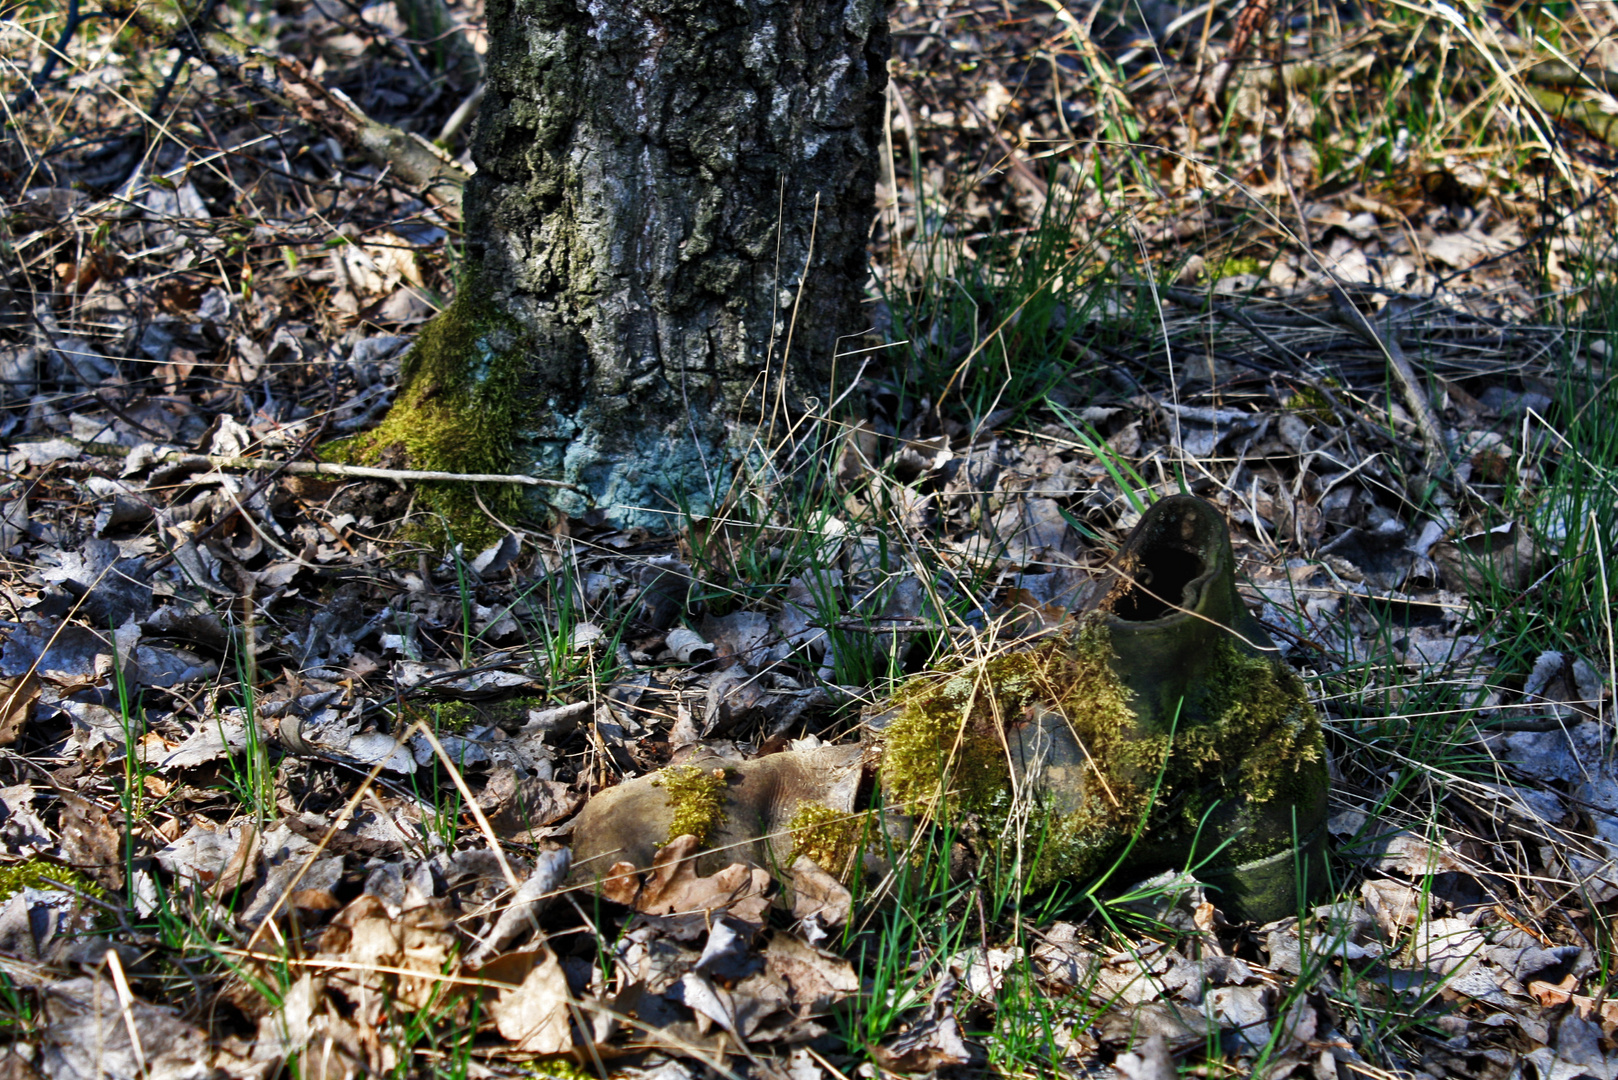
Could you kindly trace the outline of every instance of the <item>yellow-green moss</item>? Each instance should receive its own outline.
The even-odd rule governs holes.
[[[1071,633],[1045,641],[1026,651],[1006,653],[968,665],[941,678],[919,679],[901,688],[894,699],[899,711],[885,732],[882,765],[885,792],[913,814],[936,807],[941,789],[948,795],[944,808],[951,812],[979,812],[1003,801],[1010,782],[1003,728],[1028,718],[1037,706],[1056,707],[1095,753],[1105,752],[1118,764],[1133,768],[1139,758],[1153,758],[1153,750],[1134,740],[1135,714],[1128,706],[1128,693],[1111,670],[1110,636],[1099,619],[1083,619]]]
[[[820,803],[806,801],[799,806],[789,821],[788,827],[792,840],[791,858],[805,856],[830,873],[846,879],[851,874],[858,849],[864,815],[842,813]]]
[[[1115,670],[1111,634],[1102,617],[1091,614],[1065,634],[1021,651],[970,664],[943,677],[914,681],[896,695],[897,714],[886,731],[883,754],[883,791],[911,813],[931,812],[964,827],[974,814],[984,841],[1004,845],[1019,831],[1025,860],[1038,851],[1037,865],[1023,868],[1028,888],[1066,878],[1085,877],[1105,869],[1144,820],[1155,847],[1167,848],[1193,837],[1204,814],[1216,800],[1253,809],[1276,799],[1304,808],[1318,799],[1324,784],[1319,725],[1300,680],[1280,662],[1244,653],[1228,640],[1220,642],[1203,677],[1194,681],[1178,722],[1171,716],[1139,716]],[[1054,756],[1028,806],[1014,807],[1008,756],[1019,724],[1031,731],[1072,732],[1067,761]]]
[[[507,474],[523,465],[515,453],[528,403],[523,390],[531,343],[515,319],[496,308],[474,278],[463,282],[453,302],[425,325],[403,362],[400,393],[382,423],[371,431],[322,446],[322,457],[356,464],[462,473]],[[453,539],[474,550],[499,538],[503,531],[477,503],[500,517],[514,516],[522,507],[521,492],[516,485],[473,485],[463,482],[429,482],[419,485],[421,504],[440,520],[426,529],[431,539]]]
[[[1247,274],[1257,274],[1260,269],[1260,264],[1258,259],[1251,257],[1230,258],[1209,267],[1207,274],[1209,280],[1216,281],[1233,276]]]
[[[0,902],[28,888],[45,891],[65,888],[98,898],[106,896],[102,887],[80,871],[35,858],[23,862],[0,865]]]
[[[727,784],[727,772],[723,769],[706,770],[688,765],[667,768],[655,783],[667,791],[667,803],[674,811],[667,840],[688,834],[696,837],[699,844],[705,842],[710,832],[725,820],[724,795]]]
[[[545,696],[537,694],[523,694],[500,700],[479,701],[446,700],[432,703],[432,714],[440,731],[458,732],[480,725],[520,724],[526,721],[529,710],[544,705]]]
[[[1139,826],[1147,809],[1143,850],[1165,851],[1179,843],[1188,851],[1206,814],[1217,802],[1239,810],[1250,823],[1259,820],[1272,800],[1305,809],[1319,797],[1325,786],[1319,724],[1301,681],[1285,666],[1269,658],[1250,656],[1226,638],[1215,646],[1216,654],[1204,677],[1191,687],[1198,699],[1186,703],[1169,749],[1166,717],[1156,719],[1161,733],[1139,738],[1130,775],[1105,767],[1116,805],[1104,808],[1094,802],[1075,813],[1047,818],[1044,857],[1033,878],[1036,884],[1097,872]],[[1227,849],[1225,858],[1234,862],[1271,852],[1259,849],[1276,843],[1276,834],[1259,828]],[[1227,836],[1203,837],[1201,848],[1209,851]],[[1097,760],[1113,760],[1113,753],[1091,750]]]
[[[1004,752],[996,733],[1000,722],[999,695],[1018,696],[1015,687],[1026,682],[1023,672],[1007,669],[1018,666],[992,663],[972,666],[938,677],[924,677],[902,687],[895,696],[898,713],[883,734],[882,771],[885,794],[913,814],[955,813],[985,808],[1005,787],[1009,778]],[[1020,661],[1025,654],[1003,659]]]
[[[1188,727],[1176,736],[1173,762],[1179,770],[1208,774],[1217,772],[1228,797],[1238,795],[1260,804],[1275,798],[1289,778],[1322,759],[1319,722],[1301,680],[1282,663],[1244,653],[1227,639],[1218,644],[1219,657],[1205,688],[1204,708],[1212,722]]]
[[[1315,422],[1330,425],[1340,423],[1325,393],[1313,386],[1305,386],[1295,392],[1285,403],[1285,408],[1294,411]],[[1335,379],[1327,378],[1323,384],[1334,389],[1339,385]]]
[[[519,1067],[527,1076],[551,1078],[553,1080],[599,1080],[595,1073],[570,1059],[557,1057],[524,1063]]]

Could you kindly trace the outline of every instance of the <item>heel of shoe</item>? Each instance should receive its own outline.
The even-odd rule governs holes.
[[[1196,876],[1214,893],[1209,898],[1232,921],[1269,922],[1295,914],[1312,906],[1323,894],[1327,883],[1325,829],[1322,822],[1297,843],[1267,856],[1227,867],[1210,867],[1199,870]]]

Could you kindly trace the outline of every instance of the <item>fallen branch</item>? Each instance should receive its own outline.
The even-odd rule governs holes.
[[[246,51],[253,61],[273,63],[276,76],[269,76],[228,49],[216,47],[194,29],[182,42],[187,50],[213,69],[331,135],[436,202],[443,211],[459,219],[462,192],[470,175],[444,152],[420,136],[372,119],[341,91],[325,88],[298,60],[283,56],[272,56],[254,47]],[[139,10],[130,15],[131,23],[151,35],[163,34],[167,27]]]
[[[1357,308],[1340,286],[1333,284],[1331,288],[1333,311],[1337,320],[1369,344],[1383,353],[1396,376],[1423,443],[1425,469],[1429,475],[1436,475],[1447,460],[1446,445],[1438,420],[1417,375],[1402,348],[1396,328],[1390,325],[1381,330]]]
[[[1308,374],[1306,359],[1274,337],[1239,308],[1222,304],[1209,296],[1171,287],[1163,287],[1159,290],[1164,298],[1192,310],[1205,310],[1235,323],[1250,332],[1278,356],[1289,361],[1292,367],[1286,378],[1307,387],[1323,399],[1335,415],[1346,420],[1367,433],[1386,438],[1400,446],[1410,445],[1405,440],[1391,431],[1380,428],[1361,417],[1356,409],[1346,407],[1332,385]],[[1233,356],[1231,360],[1257,370],[1263,370],[1245,357]],[[1298,321],[1298,325],[1321,325],[1321,317],[1310,316]],[[1379,338],[1374,344],[1380,351],[1381,343]]]
[[[392,174],[458,214],[468,174],[445,153],[420,136],[373,120],[342,92],[322,86],[298,60],[280,55],[276,60],[284,100],[301,118],[326,130],[342,142],[362,152],[376,164],[389,168]]]
[[[502,483],[560,488],[587,494],[583,489],[563,481],[518,474],[459,473],[429,470],[390,469],[321,462],[289,462],[253,457],[175,454],[167,456],[166,461],[181,462],[192,460],[218,468],[247,469],[273,468],[295,475],[322,475],[403,481],[458,481],[476,483]]]

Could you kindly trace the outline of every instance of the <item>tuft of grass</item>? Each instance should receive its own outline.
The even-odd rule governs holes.
[[[839,1031],[851,1055],[869,1059],[871,1048],[881,1044],[927,1001],[927,993],[968,939],[966,914],[973,894],[969,883],[953,880],[950,863],[957,836],[949,827],[918,831],[908,845],[881,831],[876,835],[881,861],[890,869],[874,888],[867,890],[856,874],[855,893],[860,915],[847,924],[840,950],[855,962],[865,983],[857,1007],[838,1015]],[[873,817],[882,820],[880,809]]]

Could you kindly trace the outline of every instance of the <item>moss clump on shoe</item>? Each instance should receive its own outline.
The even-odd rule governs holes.
[[[831,874],[846,882],[851,879],[861,850],[861,835],[865,825],[865,814],[841,812],[819,802],[807,801],[799,806],[789,821],[788,828],[792,841],[791,858],[806,857]]]
[[[657,784],[666,790],[668,806],[674,811],[666,842],[672,842],[677,836],[694,835],[700,845],[706,841],[709,833],[725,821],[725,791],[727,784],[727,771],[722,768],[707,770],[688,765],[671,767],[658,774]]]
[[[1024,651],[1000,655],[900,689],[897,712],[883,734],[882,773],[884,793],[911,813],[942,815],[996,846],[1003,862],[1019,858],[1028,888],[1104,871],[1143,822],[1150,839],[1143,852],[1189,847],[1207,812],[1220,802],[1259,807],[1275,799],[1311,804],[1324,790],[1319,725],[1300,680],[1277,662],[1247,655],[1227,640],[1213,645],[1213,663],[1175,716],[1153,717],[1137,714],[1134,694],[1116,673],[1111,631],[1102,612],[1083,615],[1071,630]]]
[[[895,719],[883,730],[880,758],[884,792],[889,802],[916,816],[980,811],[1003,791],[1009,774],[998,734],[1000,719],[986,689],[993,686],[996,694],[1018,698],[1031,687],[1029,655],[1020,654],[938,675],[919,676],[899,688],[894,699]]]
[[[1303,683],[1291,669],[1276,661],[1250,656],[1227,640],[1217,646],[1219,656],[1206,685],[1204,710],[1215,722],[1188,728],[1176,742],[1176,752],[1207,771],[1223,767],[1229,771],[1219,773],[1221,786],[1228,797],[1242,796],[1261,804],[1296,788],[1296,778],[1323,768],[1322,730]],[[1229,758],[1231,744],[1239,750],[1234,762]]]
[[[1197,498],[1178,496],[1161,499],[1142,519],[1071,627],[1022,651],[1006,652],[901,688],[882,746],[883,790],[890,804],[942,818],[969,835],[980,855],[990,856],[1030,888],[1105,872],[1128,850],[1121,874],[1186,867],[1221,883],[1230,912],[1275,917],[1291,884],[1277,858],[1296,852],[1318,865],[1327,783],[1321,728],[1302,682],[1283,662],[1236,592],[1228,529],[1216,508]]]
[[[1054,705],[1095,754],[1104,754],[1114,767],[1160,760],[1163,746],[1150,747],[1134,739],[1137,718],[1128,703],[1129,691],[1112,672],[1110,637],[1098,619],[1083,618],[1072,631],[1023,650],[969,663],[942,676],[920,675],[900,688],[894,696],[895,716],[882,733],[881,768],[885,797],[917,815],[943,810],[953,815],[983,812],[1006,803],[1013,776],[1003,731],[1022,721],[1035,707]]]
[[[1068,632],[1022,651],[1005,653],[966,665],[942,677],[920,677],[897,691],[895,715],[882,734],[881,767],[884,795],[913,815],[940,815],[961,826],[974,815],[981,834],[1008,832],[1038,809],[1031,833],[1046,835],[1044,864],[1060,877],[1086,873],[1136,821],[1149,800],[1151,780],[1169,747],[1167,734],[1155,738],[1142,732],[1126,686],[1115,675],[1108,628],[1094,615],[1083,618]],[[1005,734],[1041,715],[1057,718],[1089,756],[1090,774],[1069,773],[1068,779],[1080,789],[1055,802],[1072,807],[1054,819],[1049,812],[1051,802],[1019,783],[1029,772]],[[1094,856],[1074,861],[1077,851],[1094,847]]]

